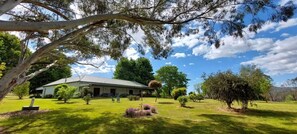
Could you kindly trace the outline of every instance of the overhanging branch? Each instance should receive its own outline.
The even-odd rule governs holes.
[[[46,67],[34,72],[35,73],[32,73],[25,77],[26,80],[30,80],[31,79],[37,75],[47,70],[51,67],[55,65],[57,62],[57,60],[54,61],[54,62],[46,66]]]

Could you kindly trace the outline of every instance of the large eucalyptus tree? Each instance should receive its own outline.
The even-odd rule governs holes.
[[[125,49],[130,45],[133,39],[131,34],[142,30],[144,34],[143,42],[137,42],[139,51],[143,52],[143,47],[149,47],[153,56],[156,58],[166,57],[171,51],[170,45],[173,37],[178,37],[203,32],[204,37],[202,39],[217,47],[221,44],[219,38],[224,35],[230,35],[242,37],[245,28],[251,31],[257,31],[266,21],[285,21],[292,17],[295,8],[292,2],[279,6],[271,0],[46,0],[0,0],[0,14],[2,18],[10,18],[5,20],[0,20],[0,31],[17,31],[23,33],[24,37],[23,43],[28,41],[37,43],[35,52],[29,58],[24,58],[13,68],[6,73],[0,80],[0,100],[16,85],[21,83],[33,77],[43,70],[30,74],[26,74],[32,64],[42,57],[56,50],[72,53],[73,58],[80,59],[90,58],[96,56],[100,57],[108,55],[114,58],[120,57]],[[50,64],[47,67],[54,65]]]

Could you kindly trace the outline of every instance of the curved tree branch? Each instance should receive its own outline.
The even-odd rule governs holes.
[[[31,0],[25,0],[21,3],[28,3],[38,6],[42,7],[54,13],[55,13],[61,17],[66,20],[69,20],[69,18],[56,9],[53,8],[43,3],[37,1]]]

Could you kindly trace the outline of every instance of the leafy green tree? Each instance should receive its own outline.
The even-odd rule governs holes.
[[[162,67],[158,70],[156,72],[156,76],[155,76],[157,80],[162,82],[163,84],[163,89],[162,87],[163,92],[167,94],[167,96],[170,96],[173,89],[174,88],[187,87],[187,86],[189,79],[187,79],[187,75],[182,72],[179,72],[177,67],[175,66],[167,65]]]
[[[3,71],[4,71],[6,67],[4,62],[3,61],[0,65],[0,79],[3,75]]]
[[[159,97],[160,91],[161,86],[162,88],[162,83],[158,82],[160,81],[155,80],[151,80],[148,85],[149,87],[154,89],[155,91],[156,97],[155,102],[157,102],[157,98]]]
[[[22,52],[20,39],[14,35],[12,35],[8,33],[4,32],[0,32],[0,55],[1,55],[0,59],[0,63],[3,62],[4,62],[6,67],[6,71],[3,71],[3,75],[4,74],[8,71],[13,67],[17,65],[20,59],[19,59],[23,53]],[[28,57],[30,54],[31,53],[29,49],[27,48],[24,53],[25,53],[25,57]]]
[[[116,79],[120,79],[134,81],[138,82],[145,85],[148,85],[149,82],[154,79],[152,65],[151,65],[149,60],[143,57],[141,57],[136,60],[130,59],[130,60],[126,58],[121,58],[116,67],[116,69],[114,73],[114,78]]]
[[[185,87],[183,87],[179,88],[173,89],[172,93],[171,91],[171,96],[173,96],[174,100],[178,100],[176,99],[180,96],[182,96],[186,95],[187,92]]]
[[[19,99],[22,99],[24,96],[29,95],[29,90],[30,82],[26,82],[20,85],[15,86],[14,90],[13,88],[13,93],[19,97]]]
[[[170,43],[173,42],[174,37],[178,37],[196,34],[202,32],[201,35],[205,36],[205,40],[216,47],[221,46],[220,38],[225,35],[231,35],[237,37],[243,37],[244,29],[254,32],[258,31],[267,22],[273,22],[286,21],[294,15],[295,6],[293,2],[289,2],[285,5],[279,6],[274,2],[270,0],[212,0],[193,1],[183,0],[166,1],[162,0],[148,1],[150,0],[126,1],[70,0],[53,0],[43,1],[21,0],[7,0],[1,1],[1,5],[6,5],[0,7],[0,15],[7,14],[8,18],[4,21],[0,21],[0,31],[18,31],[24,33],[24,41],[34,41],[31,45],[37,46],[35,51],[30,57],[24,58],[13,68],[8,70],[6,74],[0,80],[0,100],[18,83],[22,83],[37,74],[28,75],[31,77],[17,77],[20,76],[26,76],[26,72],[30,69],[31,65],[38,61],[39,58],[49,54],[51,51],[56,49],[62,52],[71,52],[76,54],[73,58],[80,59],[91,58],[95,56],[100,57],[105,56],[109,56],[114,59],[121,57],[126,49],[132,44],[133,38],[130,33],[144,32],[143,40],[139,43],[134,43],[140,52],[144,52],[144,48],[148,48],[154,58],[168,57],[172,50]],[[19,10],[10,11],[15,7],[20,5],[24,7]],[[187,30],[194,22],[197,26],[191,26],[191,29]],[[268,10],[270,12],[262,12]]]
[[[68,86],[67,87],[61,86],[61,87],[57,92],[58,97],[59,97],[60,99],[61,97],[65,104],[70,98],[72,98],[76,90],[76,87]]]
[[[265,98],[266,101],[268,99],[267,96],[272,86],[272,80],[270,76],[266,75],[258,68],[254,65],[249,65],[247,66],[242,66],[240,70],[240,77],[241,77],[246,81],[247,81],[250,86],[255,92],[257,96],[258,99],[263,98]]]
[[[65,89],[69,88],[69,85],[67,84],[60,84],[56,86],[55,86],[54,90],[54,94],[53,94],[55,98],[58,98],[58,100],[63,100],[61,99],[63,98],[59,97],[58,92],[60,89],[65,88]]]
[[[230,71],[226,71],[228,72],[219,72],[215,74],[212,74],[206,77],[204,77],[204,81],[203,85],[207,93],[211,98],[219,100],[224,102],[227,104],[228,108],[232,108],[231,105],[234,101],[238,101],[242,102],[242,108],[243,110],[247,109],[248,103],[248,101],[255,99],[255,93],[253,90],[245,80],[234,74]]]

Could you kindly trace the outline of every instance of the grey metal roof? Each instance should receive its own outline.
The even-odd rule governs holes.
[[[129,87],[140,88],[151,89],[148,86],[141,84],[137,82],[130,81],[117,79],[112,79],[99,77],[89,76],[85,76],[80,79],[79,77],[75,77],[65,78],[52,82],[43,86],[44,87],[52,86],[64,83],[67,83],[82,82],[97,85],[114,86],[120,86]]]

